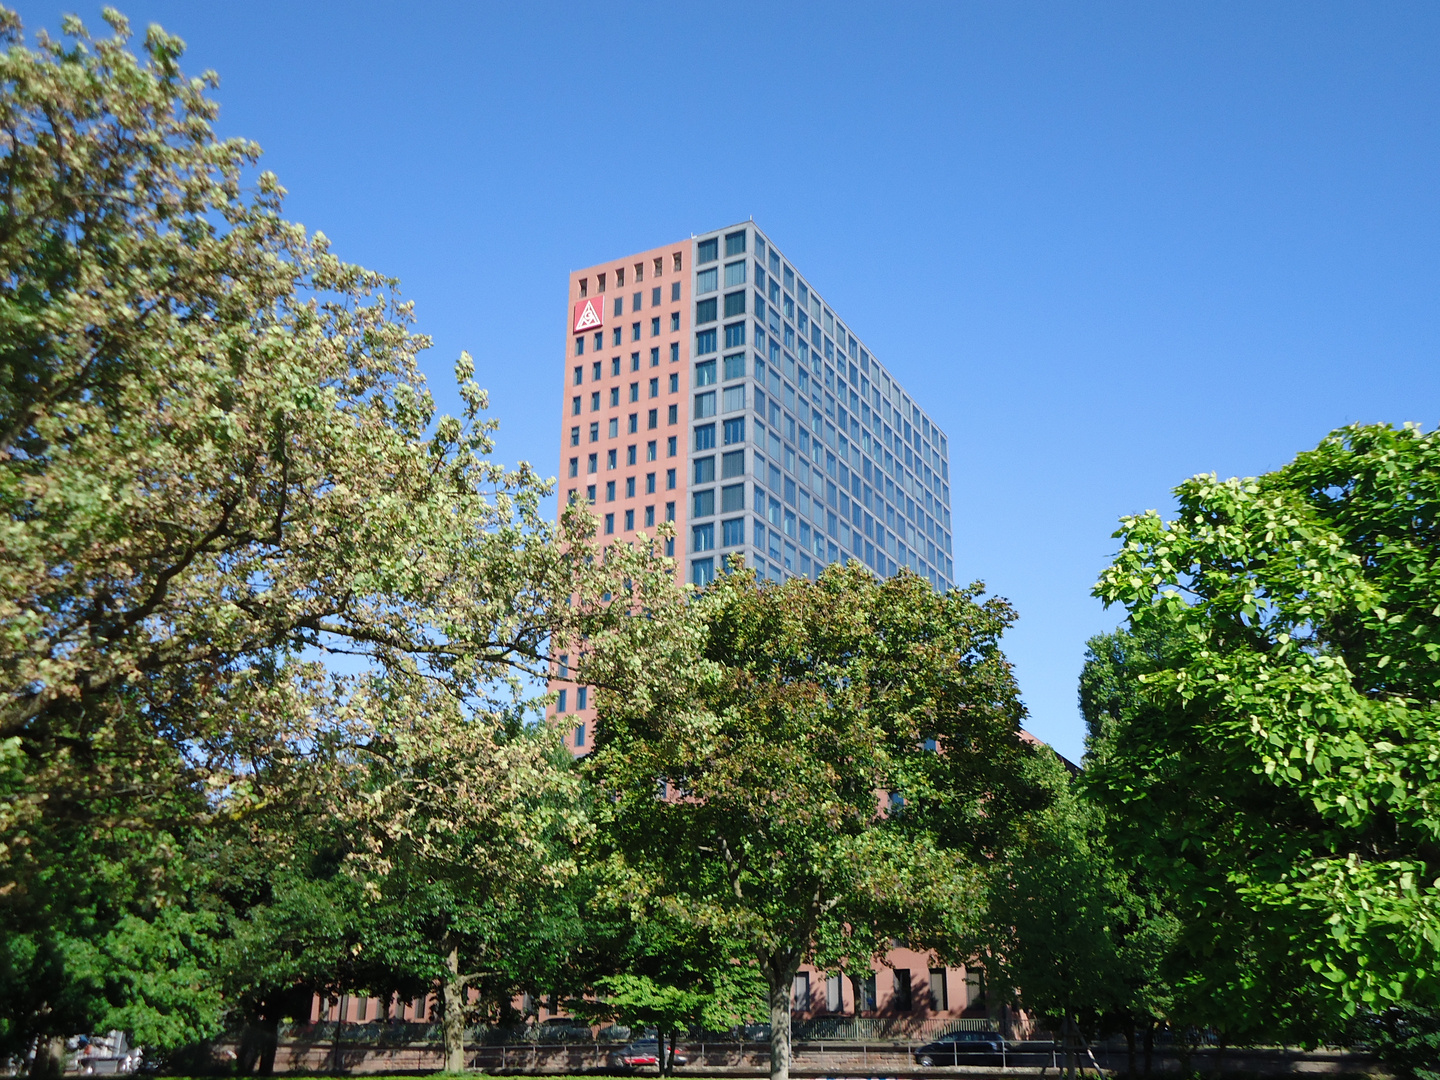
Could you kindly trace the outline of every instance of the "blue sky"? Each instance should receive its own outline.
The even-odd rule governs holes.
[[[452,401],[450,369],[460,348],[471,350],[502,426],[499,453],[554,473],[568,270],[753,216],[942,426],[950,437],[956,573],[1014,601],[1022,618],[1007,639],[1035,733],[1077,758],[1084,738],[1074,696],[1086,638],[1118,623],[1088,592],[1115,547],[1111,535],[1121,514],[1171,506],[1170,488],[1191,474],[1251,475],[1274,468],[1349,421],[1436,422],[1440,187],[1440,7],[1412,4],[545,4],[250,3],[121,3],[138,31],[154,20],[188,41],[187,68],[220,72],[221,132],[254,138],[289,191],[288,215],[328,235],[340,256],[400,277],[435,345],[426,367],[441,402]],[[55,26],[66,9],[100,29],[99,7],[20,3],[27,27]]]

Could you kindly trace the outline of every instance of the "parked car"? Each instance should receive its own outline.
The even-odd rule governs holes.
[[[962,1030],[951,1032],[934,1041],[916,1048],[913,1053],[916,1064],[925,1067],[940,1065],[974,1065],[1002,1063],[1004,1058],[1004,1040],[998,1032],[981,1030]]]
[[[611,1067],[629,1069],[648,1066],[658,1069],[660,1058],[658,1038],[643,1038],[631,1041],[624,1046],[610,1053],[608,1063]],[[677,1067],[688,1064],[688,1059],[684,1054],[676,1053],[667,1041],[667,1050],[672,1065]]]

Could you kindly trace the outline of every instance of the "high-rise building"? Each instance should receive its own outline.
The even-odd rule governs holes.
[[[816,576],[827,563],[854,557],[882,576],[907,566],[944,590],[953,582],[947,437],[804,276],[751,221],[573,272],[569,280],[558,494],[562,505],[574,496],[592,503],[602,542],[627,539],[668,519],[677,527],[671,551],[685,580],[706,585],[736,551],[763,577]],[[577,753],[585,753],[593,733],[593,703],[562,669],[556,713],[574,720],[567,739]]]

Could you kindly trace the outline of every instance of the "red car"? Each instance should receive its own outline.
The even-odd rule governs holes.
[[[608,1060],[609,1066],[617,1068],[635,1068],[647,1066],[659,1069],[660,1056],[658,1038],[642,1038],[631,1042],[610,1053]],[[667,1050],[672,1066],[682,1066],[688,1064],[688,1058],[667,1046]]]

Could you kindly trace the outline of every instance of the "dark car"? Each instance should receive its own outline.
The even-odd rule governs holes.
[[[974,1065],[1003,1063],[1004,1054],[1004,1040],[998,1032],[981,1030],[963,1030],[951,1032],[934,1041],[916,1048],[913,1053],[916,1063],[924,1067],[940,1065]]]
[[[633,1041],[610,1053],[608,1060],[610,1067],[630,1069],[649,1066],[658,1069],[660,1058],[658,1038],[641,1038]],[[685,1055],[676,1052],[667,1042],[667,1051],[673,1066],[683,1066],[689,1063]]]

